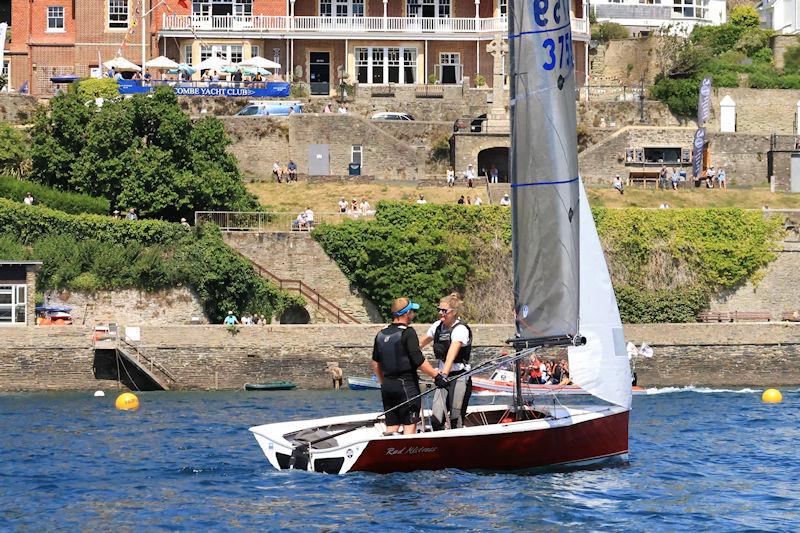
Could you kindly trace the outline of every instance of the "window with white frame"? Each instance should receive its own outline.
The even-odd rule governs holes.
[[[47,11],[47,31],[56,32],[63,31],[65,30],[64,19],[64,6],[48,6]]]
[[[251,45],[250,49],[251,55],[251,57],[259,56],[260,54],[260,47],[256,45]]]
[[[0,285],[0,325],[15,324],[26,324],[27,285],[21,284],[13,284],[11,285]]]
[[[463,66],[461,63],[461,54],[457,52],[442,52],[439,56],[440,60],[438,65],[439,75],[438,77],[441,84],[456,84],[461,83],[463,70]]]
[[[417,49],[401,47],[356,47],[354,51],[356,75],[358,82],[362,84],[415,84],[417,77]]]
[[[184,47],[183,62],[184,62],[188,65],[192,65],[192,61],[193,49],[192,45],[185,45]]]
[[[673,0],[673,12],[681,17],[694,18],[705,18],[705,8],[702,7],[704,0]]]
[[[508,10],[508,0],[498,0],[498,8],[499,14],[502,18],[503,17],[507,16]]]
[[[243,58],[243,45],[230,45],[228,48],[228,55],[227,59],[232,63],[238,63],[242,62]]]
[[[215,45],[211,46],[207,45],[201,45],[200,50],[200,60],[201,62],[211,57],[215,53],[219,58],[235,63],[240,63],[243,59],[243,45]]]
[[[319,7],[319,13],[321,17],[332,17],[332,0],[320,0]]]
[[[10,60],[4,60],[3,63],[2,68],[0,71],[0,75],[6,76],[7,80],[10,80]]]
[[[108,0],[108,28],[128,28],[129,24],[129,9],[128,0]]]
[[[449,18],[451,15],[451,0],[407,0],[406,5],[406,17]]]
[[[363,145],[352,145],[351,152],[351,163],[354,164],[362,165],[363,149]]]

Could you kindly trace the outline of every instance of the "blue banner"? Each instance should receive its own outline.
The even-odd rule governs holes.
[[[228,86],[229,82],[190,82],[172,86],[177,96],[243,97],[256,98],[271,98],[288,97],[290,93],[290,84],[285,82],[269,82],[265,84],[249,85],[245,82],[240,83],[238,87],[232,83]],[[161,86],[168,85],[168,83],[158,80],[151,81],[148,85],[142,85],[141,80],[118,80],[120,94],[140,94],[150,92]]]
[[[692,169],[693,177],[696,178],[701,174],[702,170],[706,131],[705,128],[700,128],[696,131],[693,143],[692,164]]]

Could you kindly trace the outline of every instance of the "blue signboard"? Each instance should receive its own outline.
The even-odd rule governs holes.
[[[290,93],[289,83],[283,82],[269,82],[265,84],[249,85],[245,82],[238,84],[241,86],[222,86],[222,82],[187,82],[173,87],[177,96],[243,97],[256,98],[276,97],[288,97]],[[152,91],[159,87],[167,84],[158,80],[152,81],[147,85],[142,85],[141,80],[118,80],[120,94],[140,94]]]

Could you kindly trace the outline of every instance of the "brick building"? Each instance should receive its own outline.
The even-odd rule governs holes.
[[[507,32],[506,12],[508,0],[185,0],[143,0],[144,8],[135,0],[0,0],[0,18],[8,17],[12,35],[7,59],[12,87],[17,89],[28,79],[34,94],[51,94],[55,89],[48,79],[54,75],[72,73],[85,77],[101,61],[112,59],[133,23],[134,27],[122,55],[141,65],[141,12],[150,13],[144,18],[147,42],[145,51],[148,59],[162,54],[182,63],[197,64],[215,52],[235,62],[257,54],[292,67],[291,71],[310,84],[313,94],[333,94],[342,72],[349,75],[348,81],[366,85],[442,83],[457,84],[480,73],[492,84],[492,59],[485,47],[496,35]],[[585,80],[587,71],[588,15],[584,0],[571,0],[572,25],[578,84]]]

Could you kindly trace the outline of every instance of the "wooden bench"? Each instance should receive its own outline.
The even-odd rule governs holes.
[[[646,189],[651,181],[654,188],[658,188],[659,170],[630,170],[627,182],[629,186],[640,182]]]
[[[719,312],[703,311],[698,314],[698,321],[703,322],[727,322],[731,320],[729,313],[725,312]]]
[[[771,312],[767,311],[735,311],[730,314],[731,321],[766,321],[768,322],[772,320],[772,316]]]

